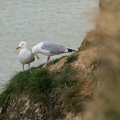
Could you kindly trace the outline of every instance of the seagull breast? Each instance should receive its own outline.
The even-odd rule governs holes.
[[[28,64],[34,61],[35,60],[34,56],[30,50],[28,49],[21,49],[19,53],[19,61],[23,64]]]

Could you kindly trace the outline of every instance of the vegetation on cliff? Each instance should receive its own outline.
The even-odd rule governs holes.
[[[7,96],[11,93],[11,95],[17,93],[19,94],[25,92],[29,95],[30,99],[34,100],[36,102],[42,102],[46,108],[46,114],[42,118],[43,120],[48,119],[52,120],[56,119],[69,120],[65,119],[68,113],[72,113],[72,120],[80,119],[80,117],[76,118],[74,116],[78,116],[84,111],[84,120],[107,120],[105,119],[114,120],[119,120],[120,116],[120,97],[119,93],[120,89],[120,79],[119,81],[120,75],[120,46],[119,48],[120,40],[120,18],[119,13],[120,9],[119,4],[120,6],[120,1],[118,0],[110,1],[112,0],[100,0],[100,4],[101,10],[98,25],[95,31],[88,33],[83,42],[81,47],[80,47],[78,52],[74,54],[69,57],[65,57],[59,60],[52,62],[48,68],[49,69],[33,68],[28,71],[21,72],[17,74],[11,79],[10,84],[8,84],[6,89],[1,95],[0,103],[1,105],[6,103],[5,100]],[[90,104],[86,104],[87,100],[91,100]],[[83,110],[87,105],[87,110]],[[25,83],[20,83],[21,81],[25,81]],[[48,81],[49,85],[45,82]],[[11,82],[15,80],[17,82]],[[14,83],[17,84],[14,87]],[[8,86],[11,84],[12,87]],[[3,117],[5,113],[1,116]],[[92,94],[95,93],[95,95]],[[8,107],[9,110],[9,104]]]
[[[86,100],[87,102],[90,98],[92,93],[98,83],[98,77],[94,76],[98,62],[94,62],[97,61],[96,56],[97,50],[96,52],[97,47],[91,47],[91,49],[81,50],[81,49],[77,52],[67,57],[67,56],[51,61],[48,67],[44,69],[40,66],[36,68],[32,68],[29,70],[23,71],[18,73],[10,80],[5,89],[0,95],[0,106],[2,106],[1,120],[3,118],[3,114],[6,118],[6,114],[10,119],[10,114],[12,114],[13,110],[13,109],[17,109],[18,104],[22,104],[22,105],[21,107],[27,105],[23,105],[25,103],[16,103],[13,99],[13,95],[15,100],[20,101],[22,101],[18,97],[25,93],[24,98],[27,94],[29,100],[33,102],[35,103],[33,104],[40,103],[41,103],[44,109],[43,115],[41,119],[46,120],[48,119],[51,120],[60,118],[63,119],[66,117],[66,113],[71,113],[74,115],[80,114],[84,111]],[[13,117],[18,118],[23,117],[23,113],[19,114],[21,112],[21,108],[19,112],[17,112],[17,115]],[[31,110],[34,116],[36,109],[37,108]],[[85,57],[87,52],[88,53],[87,57]],[[87,63],[89,57],[90,61],[88,62]],[[15,103],[15,106],[11,105]]]

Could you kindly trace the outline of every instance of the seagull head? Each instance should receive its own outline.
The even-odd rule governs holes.
[[[17,45],[16,49],[22,48],[20,49],[24,48],[27,48],[27,42],[23,41],[21,42],[20,42],[18,46]]]
[[[38,50],[39,52],[38,47],[37,45],[32,48],[32,53],[37,57],[35,58],[40,59],[38,55]]]

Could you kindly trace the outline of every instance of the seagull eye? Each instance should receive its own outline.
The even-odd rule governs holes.
[[[21,44],[24,45],[24,43]]]

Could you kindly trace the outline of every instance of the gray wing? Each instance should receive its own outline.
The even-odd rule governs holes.
[[[61,46],[55,43],[46,41],[44,42],[43,43],[42,49],[49,50],[50,53],[55,54],[65,53],[67,50],[64,46]]]

